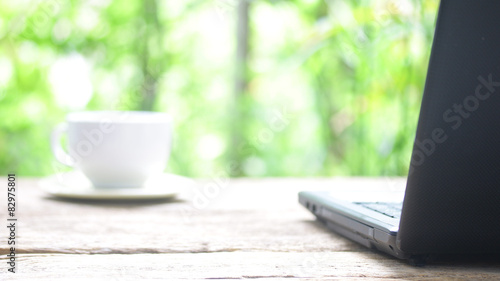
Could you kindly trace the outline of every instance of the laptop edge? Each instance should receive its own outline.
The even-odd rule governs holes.
[[[377,213],[351,203],[335,199],[326,192],[312,192],[304,191],[299,193],[299,202],[314,214],[332,230],[367,247],[377,249],[399,258],[409,258],[415,256],[431,254],[478,253],[500,253],[500,225],[496,222],[500,215],[500,120],[500,35],[500,1],[442,0],[440,4],[418,124],[400,222],[385,220]]]

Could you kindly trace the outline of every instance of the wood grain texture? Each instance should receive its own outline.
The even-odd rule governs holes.
[[[35,276],[37,280],[53,280],[59,277],[67,277],[71,276],[71,280],[94,280],[98,279],[117,280],[157,279],[161,280],[198,279],[257,279],[292,278],[346,280],[371,279],[438,280],[498,280],[500,276],[498,269],[491,264],[487,265],[482,264],[432,265],[422,268],[413,267],[401,262],[370,252],[303,252],[299,253],[281,252],[224,252],[220,253],[146,254],[77,255],[61,254],[25,254],[19,260],[19,271],[16,276],[16,280],[29,280]]]
[[[226,179],[222,177],[199,181],[175,200],[167,201],[127,202],[118,203],[62,200],[48,196],[38,188],[36,179],[18,179],[18,223],[17,234],[18,272],[15,280],[31,280],[34,275],[41,280],[104,278],[110,280],[163,279],[235,279],[256,278],[260,279],[293,278],[342,280],[375,279],[441,280],[445,277],[451,280],[483,279],[500,280],[500,261],[493,259],[477,262],[473,259],[435,263],[424,268],[416,268],[388,256],[373,252],[328,231],[297,203],[297,192],[306,189],[319,190],[347,186],[354,192],[368,193],[374,186],[383,186],[390,190],[404,187],[404,179],[364,178],[309,179]],[[0,246],[0,281],[6,274],[6,254],[9,250],[3,234]],[[6,209],[6,194],[0,192],[1,208]],[[6,214],[2,210],[0,219],[5,222]]]

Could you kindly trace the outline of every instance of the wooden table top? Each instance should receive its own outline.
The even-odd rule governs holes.
[[[2,227],[0,247],[0,280],[57,280],[61,279],[80,280],[92,280],[96,279],[119,280],[158,279],[162,280],[195,279],[281,279],[286,278],[344,280],[372,279],[439,280],[500,280],[500,261],[493,259],[476,260],[472,259],[443,261],[430,264],[422,268],[410,266],[405,262],[362,247],[329,231],[296,201],[299,190],[321,190],[347,186],[362,192],[377,185],[391,188],[404,185],[404,179],[370,178],[298,179],[215,179],[197,180],[196,185],[179,196],[177,200],[140,202],[97,202],[61,200],[47,195],[37,185],[38,179],[17,178],[16,274],[7,271],[8,252],[7,229]],[[7,192],[0,192],[1,220],[7,226]],[[6,177],[2,179],[3,186],[7,185]]]

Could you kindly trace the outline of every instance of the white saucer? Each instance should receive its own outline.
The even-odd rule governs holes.
[[[140,200],[163,199],[173,198],[195,182],[188,178],[171,174],[161,174],[147,181],[142,187],[132,188],[97,189],[92,184],[81,172],[75,171],[64,173],[59,173],[40,180],[39,185],[43,190],[53,196],[62,198],[96,200]]]

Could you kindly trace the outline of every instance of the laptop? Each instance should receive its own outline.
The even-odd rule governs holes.
[[[336,191],[303,191],[299,193],[299,202],[311,212],[331,230],[370,248],[377,249],[398,258],[424,261],[426,257],[438,255],[500,253],[500,0],[442,0],[439,8],[416,134],[405,189],[400,195],[377,193],[379,198],[365,196],[357,198],[355,194],[348,198],[337,187]]]

